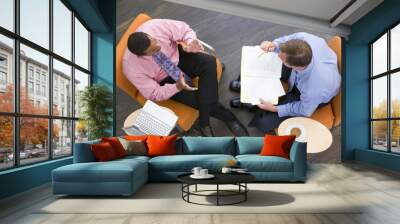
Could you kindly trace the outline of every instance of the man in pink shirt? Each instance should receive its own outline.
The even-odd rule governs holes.
[[[216,70],[216,61],[215,57],[205,53],[203,48],[197,39],[196,34],[186,23],[179,21],[163,19],[152,19],[141,25],[128,39],[128,45],[123,57],[123,70],[125,75],[135,86],[146,99],[154,101],[160,101],[172,99],[197,109],[199,110],[199,128],[203,136],[215,136],[209,122],[209,117],[212,116],[220,120],[225,121],[229,129],[237,136],[248,135],[246,128],[238,120],[233,113],[221,105],[218,101],[218,86]],[[199,76],[199,84],[198,89],[191,86],[191,78]],[[183,46],[177,43],[184,42]]]

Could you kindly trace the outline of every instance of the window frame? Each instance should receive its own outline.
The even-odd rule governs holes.
[[[400,25],[400,21],[397,21],[380,34],[374,39],[368,43],[369,51],[369,99],[369,147],[370,150],[383,152],[395,154],[400,154],[400,152],[392,152],[392,138],[391,134],[392,128],[392,121],[396,121],[400,120],[400,117],[392,117],[392,105],[391,93],[392,87],[391,83],[392,75],[396,75],[396,73],[400,72],[400,67],[395,68],[391,69],[391,32],[393,28]],[[386,77],[387,95],[387,102],[386,109],[387,111],[386,118],[373,118],[373,82],[374,80],[382,77]],[[374,75],[373,72],[373,44],[378,40],[386,34],[387,36],[387,64],[386,71],[382,73]],[[373,123],[377,121],[386,121],[387,130],[386,133],[387,136],[386,141],[387,146],[385,151],[374,148]]]
[[[13,112],[4,112],[0,111],[0,116],[8,117],[12,117],[13,121],[13,152],[14,156],[13,166],[0,168],[0,172],[21,167],[45,162],[51,160],[56,160],[68,157],[73,156],[75,139],[75,123],[80,119],[75,114],[75,108],[72,107],[70,116],[59,116],[53,115],[53,58],[64,64],[71,66],[71,90],[72,94],[71,105],[75,104],[75,90],[74,86],[75,78],[75,69],[76,69],[88,75],[89,79],[88,85],[91,86],[93,81],[92,72],[92,66],[91,56],[92,42],[91,44],[92,31],[80,16],[72,8],[65,0],[59,0],[67,9],[71,11],[71,16],[70,20],[72,28],[71,33],[71,59],[68,59],[54,52],[53,45],[53,0],[48,0],[49,6],[49,48],[47,49],[39,45],[20,35],[20,0],[13,0],[14,19],[13,17],[14,32],[0,26],[0,35],[13,39],[13,59],[12,68],[14,83],[14,108]],[[46,115],[30,114],[20,112],[20,57],[20,45],[22,44],[48,56],[49,61],[48,66],[48,81],[46,87],[48,102],[48,111]],[[25,117],[32,118],[46,118],[48,123],[47,149],[48,153],[47,157],[40,161],[31,163],[21,164],[20,157],[20,119]],[[62,120],[71,121],[71,153],[67,155],[57,156],[53,155],[54,150],[53,143],[53,121]],[[89,63],[88,70],[75,63],[75,28],[74,21],[75,17],[81,23],[88,32],[88,58]],[[33,81],[35,86],[36,80],[36,70],[33,70]],[[26,76],[27,81],[31,79],[28,72]],[[38,82],[41,83],[40,75]]]

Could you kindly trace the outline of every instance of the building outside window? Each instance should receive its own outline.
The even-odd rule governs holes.
[[[8,63],[7,56],[3,54],[0,54],[0,91],[4,92],[6,88],[7,84],[7,75]]]
[[[28,93],[30,94],[34,94],[34,85],[32,81],[29,81],[28,84]]]
[[[32,66],[29,66],[29,72],[28,70],[29,78],[29,79],[33,80],[34,78],[34,70]]]
[[[80,80],[90,80],[90,33],[85,24],[81,21],[64,1],[58,0],[37,0],[33,1],[21,0],[19,4],[18,13],[12,12],[15,21],[19,21],[17,29],[1,26],[9,31],[0,30],[0,99],[6,98],[8,100],[0,100],[0,121],[2,128],[0,136],[0,170],[8,169],[61,157],[72,155],[74,141],[87,140],[86,126],[78,122],[79,114],[70,107],[80,101],[78,93],[83,85],[88,86],[90,82],[81,83]],[[19,66],[18,73],[20,95],[18,99],[14,99],[15,85],[13,81],[15,66]],[[12,4],[8,8],[14,8],[13,1],[5,1],[2,5]],[[1,84],[5,84],[13,88],[1,90]],[[14,62],[14,52],[18,54],[20,61]],[[57,104],[57,100],[62,93],[62,104]],[[15,104],[21,109],[18,113],[13,110]],[[79,89],[65,87],[79,84]],[[50,89],[50,78],[53,78],[53,89]],[[63,86],[59,85],[59,80],[63,80]],[[33,137],[32,132],[39,133]],[[49,42],[53,42],[53,47],[50,46]],[[13,130],[19,130],[15,135]],[[50,105],[52,98],[54,105]],[[52,30],[48,27],[53,24]],[[79,73],[78,77],[74,76]],[[18,53],[15,49],[19,49]]]

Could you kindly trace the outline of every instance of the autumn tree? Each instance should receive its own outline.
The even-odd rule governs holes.
[[[387,121],[375,121],[373,125],[373,130],[374,138],[386,138],[387,132]],[[387,118],[389,113],[387,111],[387,100],[382,100],[378,106],[373,107],[373,118]],[[398,141],[398,140],[400,136],[400,122],[395,120],[396,121],[391,121],[392,137],[392,141]],[[400,100],[394,98],[391,102],[391,117],[396,117],[396,118],[400,117]]]
[[[48,119],[46,118],[20,117],[20,148],[24,149],[26,145],[33,145],[42,144],[43,146],[47,143],[48,135]],[[47,103],[36,105],[29,99],[29,96],[24,87],[20,87],[20,107],[21,113],[26,114],[35,114],[46,115],[48,112],[48,108]],[[13,120],[11,116],[0,116],[0,146],[4,148],[13,148]],[[5,92],[0,95],[0,110],[4,112],[13,112],[14,103],[13,92],[13,85],[8,85]],[[53,127],[53,138],[58,137],[59,133],[59,129],[55,124]],[[55,112],[57,114],[60,112],[56,109]]]

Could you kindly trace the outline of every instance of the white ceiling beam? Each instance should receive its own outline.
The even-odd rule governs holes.
[[[330,27],[332,27],[332,28],[337,26],[344,21],[365,4],[369,1],[367,0],[357,0],[352,4],[330,23]]]
[[[339,35],[347,38],[350,33],[350,27],[345,25],[340,25],[333,27],[331,27],[329,22],[322,20],[298,15],[294,14],[271,9],[257,7],[249,5],[237,3],[219,0],[164,0],[166,1],[185,5],[219,12],[243,17],[285,25],[323,33],[330,35]]]

